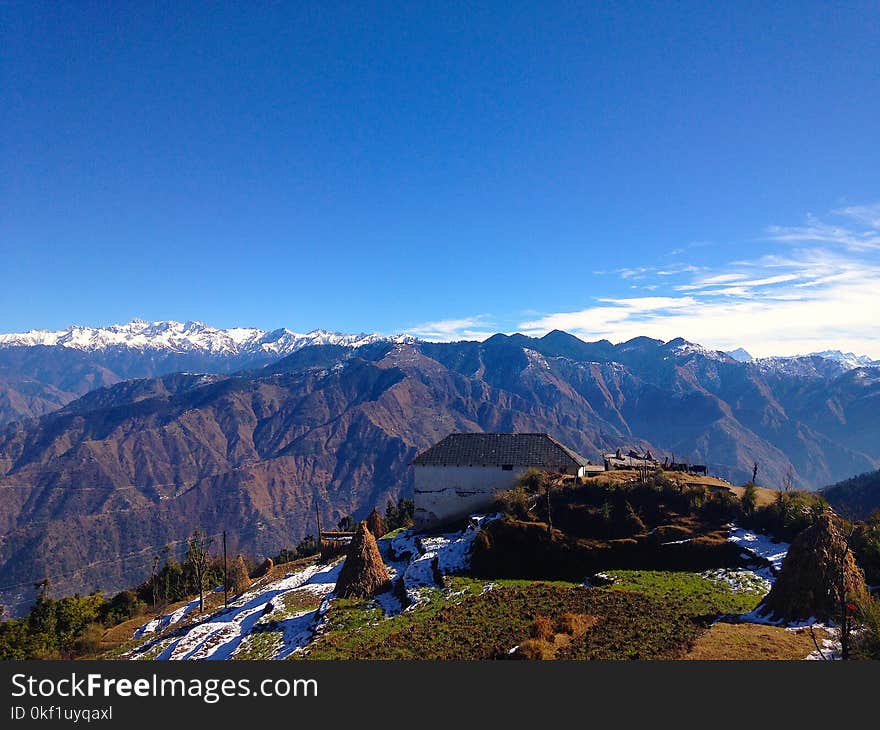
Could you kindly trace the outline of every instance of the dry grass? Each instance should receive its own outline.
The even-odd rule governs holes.
[[[551,660],[555,658],[556,648],[551,642],[543,639],[528,639],[519,645],[515,654],[518,659],[533,660]]]
[[[531,638],[521,643],[514,654],[515,658],[548,660],[555,659],[558,653],[567,648],[572,641],[585,635],[598,621],[598,617],[590,614],[566,612],[554,623],[549,617],[540,614],[536,616],[529,628],[529,634]]]
[[[529,634],[533,639],[548,641],[552,641],[555,633],[553,623],[547,616],[539,615],[536,616],[529,629]]]
[[[761,507],[767,506],[774,503],[779,493],[777,490],[760,487],[756,487],[756,506]],[[739,486],[732,486],[728,488],[741,500],[745,491],[745,487]]]
[[[559,633],[575,638],[582,636],[598,622],[598,617],[594,615],[574,613],[564,613],[556,625]]]
[[[723,487],[732,488],[729,482],[718,477],[699,475],[695,475],[679,472],[661,471],[662,476],[676,484],[691,486]],[[601,473],[598,475],[581,481],[586,484],[605,484],[614,485],[637,481],[639,477],[637,470],[615,470]]]
[[[684,658],[688,660],[801,660],[816,649],[808,629],[798,629],[794,630],[773,626],[746,623],[734,624],[718,622],[696,640],[692,649]],[[815,629],[816,639],[821,643],[823,638],[828,638],[828,633],[820,629]]]

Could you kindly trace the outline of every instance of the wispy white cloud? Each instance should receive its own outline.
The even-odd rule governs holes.
[[[846,223],[829,223],[820,219],[813,215],[808,215],[805,224],[800,226],[780,226],[776,225],[768,227],[766,232],[769,239],[774,241],[794,243],[814,242],[839,245],[853,251],[880,250],[880,203],[863,206],[853,206],[832,211],[832,215],[846,219]]]
[[[848,220],[846,224],[830,224],[811,216],[804,227],[774,226],[767,230],[770,240],[787,244],[784,250],[752,260],[733,261],[709,270],[698,270],[682,283],[670,282],[671,296],[649,296],[597,299],[595,305],[575,311],[550,313],[518,323],[520,331],[537,336],[557,327],[587,339],[605,338],[618,341],[644,335],[667,340],[679,336],[722,350],[743,346],[755,355],[794,354],[832,348],[853,351],[880,359],[880,255],[880,204],[851,207],[833,211],[832,215]],[[640,288],[664,282],[660,270],[647,267],[638,276],[649,281]]]
[[[408,333],[425,340],[430,341],[482,340],[494,334],[492,318],[486,313],[469,317],[454,319],[447,319],[423,323],[407,329]]]
[[[841,208],[834,211],[834,214],[848,218],[874,229],[880,229],[880,202],[868,205],[852,206]]]

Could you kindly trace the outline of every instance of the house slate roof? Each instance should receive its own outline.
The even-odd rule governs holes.
[[[585,466],[589,463],[587,459],[561,444],[546,433],[453,433],[420,454],[411,462],[415,466],[491,466],[538,467],[557,469],[561,467]]]

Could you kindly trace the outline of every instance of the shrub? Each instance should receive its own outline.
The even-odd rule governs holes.
[[[853,656],[862,659],[880,659],[880,600],[867,598],[858,602],[857,622],[861,630],[853,633]]]
[[[100,615],[101,622],[107,627],[119,624],[141,615],[146,611],[147,605],[134,590],[129,589],[117,593],[112,599],[101,606]]]
[[[865,572],[866,581],[872,585],[880,584],[880,511],[876,511],[866,522],[857,524],[850,539],[850,545],[859,564]]]
[[[537,614],[529,628],[529,634],[533,639],[548,641],[552,641],[555,633],[553,623],[546,615]]]
[[[496,493],[495,497],[494,510],[513,517],[519,520],[529,520],[532,505],[530,496],[526,489],[520,486]]]
[[[558,632],[577,638],[583,635],[598,622],[598,618],[594,615],[579,613],[566,613],[562,615],[557,624]]]
[[[545,488],[548,478],[546,473],[538,469],[533,468],[529,468],[521,475],[517,481],[517,486],[523,489],[527,494],[535,494],[541,491]]]
[[[780,492],[772,504],[757,508],[751,516],[743,515],[743,526],[768,532],[777,538],[790,542],[801,531],[815,524],[828,507],[827,503],[821,495],[812,492],[795,491],[791,492]]]
[[[395,505],[390,499],[387,503],[385,514],[385,522],[387,531],[392,531],[404,527],[410,527],[414,522],[414,500],[408,499],[401,497]]]
[[[105,629],[100,623],[89,623],[83,630],[74,643],[74,652],[79,655],[94,655],[101,649],[102,641]]]
[[[711,492],[700,507],[700,513],[703,518],[711,522],[719,522],[732,520],[739,516],[740,506],[738,501],[735,495],[725,489],[724,491]]]
[[[538,639],[529,639],[521,643],[514,655],[518,658],[528,660],[552,660],[555,655],[555,647],[546,640]]]
[[[632,505],[629,501],[624,501],[624,508],[623,527],[625,536],[629,536],[645,532],[646,527],[643,521]]]
[[[754,514],[757,504],[757,489],[755,484],[750,482],[745,485],[743,494],[740,501],[741,508],[744,515],[749,516]]]

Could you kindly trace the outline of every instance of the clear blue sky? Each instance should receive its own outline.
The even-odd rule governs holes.
[[[586,337],[682,336],[720,346],[744,344],[763,352],[805,349],[813,343],[867,348],[876,318],[847,322],[843,335],[829,322],[806,328],[816,312],[848,313],[870,301],[864,282],[878,284],[880,240],[880,3],[467,3],[450,10],[441,3],[79,3],[4,2],[0,13],[0,332],[146,319],[199,319],[212,324],[393,332],[407,329],[438,338],[520,329],[537,333],[559,324]],[[771,310],[781,320],[763,331],[755,325]],[[786,345],[791,318],[801,322]]]

